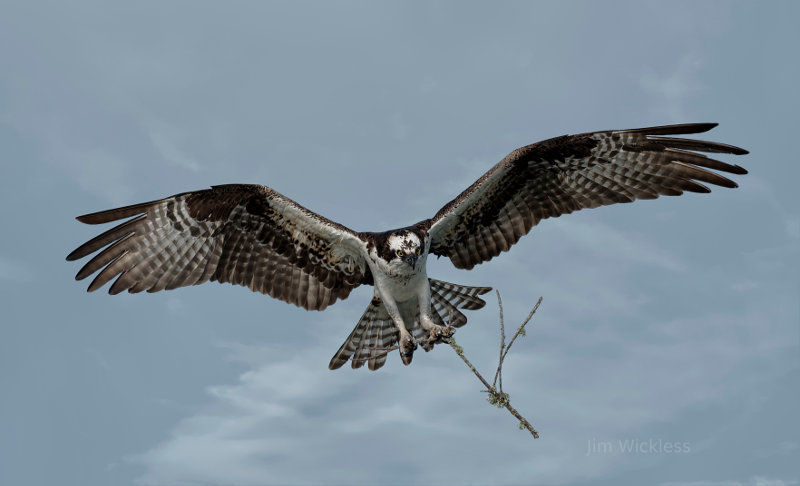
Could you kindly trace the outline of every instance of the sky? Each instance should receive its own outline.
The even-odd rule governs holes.
[[[800,484],[800,203],[796,146],[800,35],[795,24],[800,12],[797,2],[118,2],[0,1],[0,294],[0,484],[19,485],[542,485],[783,486]],[[430,277],[500,290],[508,327],[520,323],[540,295],[544,301],[505,363],[504,384],[513,404],[542,434],[536,441],[509,414],[488,404],[477,380],[448,347],[418,353],[408,368],[393,353],[382,370],[327,370],[327,362],[352,329],[372,296],[367,286],[323,312],[309,312],[239,287],[212,283],[160,293],[110,296],[73,279],[81,264],[64,261],[70,251],[103,229],[75,222],[77,215],[225,183],[262,183],[356,231],[386,230],[428,218],[511,150],[539,140],[570,133],[688,122],[719,122],[704,138],[745,147],[751,155],[720,157],[749,169],[737,188],[589,210],[542,222],[509,252],[467,273],[443,259],[429,261]],[[491,376],[499,349],[498,304],[490,293],[484,309],[472,312],[456,337],[478,369]]]

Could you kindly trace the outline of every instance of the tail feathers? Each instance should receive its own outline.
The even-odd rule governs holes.
[[[370,370],[376,370],[384,365],[388,352],[384,351],[399,341],[399,332],[386,311],[381,300],[376,296],[372,300],[354,329],[330,361],[329,369],[333,370],[342,367],[349,359],[353,369],[360,368],[367,362]]]
[[[370,370],[377,370],[385,364],[388,349],[398,344],[400,335],[399,331],[388,314],[377,293],[370,303],[354,329],[330,361],[329,369],[333,370],[341,367],[350,359],[352,368],[357,369],[367,363]],[[486,302],[477,296],[490,292],[491,287],[471,287],[429,279],[431,292],[431,309],[433,322],[442,326],[460,327],[467,323],[467,318],[459,309],[475,310],[482,308]],[[419,308],[414,301],[398,303],[399,310],[405,321],[406,327],[414,339],[428,352],[433,348],[433,343],[426,342],[429,334],[419,323]],[[408,365],[411,360],[410,355],[404,362]]]
[[[486,302],[478,296],[490,291],[492,287],[472,287],[429,279],[431,291],[431,302],[434,321],[440,325],[449,325],[456,328],[465,325],[468,319],[457,309],[475,310],[484,307]]]

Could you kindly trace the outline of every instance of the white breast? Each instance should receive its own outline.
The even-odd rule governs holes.
[[[395,301],[402,302],[417,296],[421,290],[420,285],[427,285],[426,259],[427,255],[421,255],[417,263],[416,269],[412,269],[397,258],[387,262],[378,256],[374,250],[369,253],[370,269],[376,282],[377,287],[390,294]]]

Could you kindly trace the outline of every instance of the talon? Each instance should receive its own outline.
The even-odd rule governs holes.
[[[409,334],[406,334],[401,337],[400,341],[400,345],[399,349],[402,361],[406,365],[410,364],[412,360],[414,351],[417,347],[417,344],[414,340]]]
[[[448,338],[452,336],[455,332],[455,328],[449,326],[445,327],[441,326],[437,326],[430,330],[430,340],[440,342],[442,338]]]

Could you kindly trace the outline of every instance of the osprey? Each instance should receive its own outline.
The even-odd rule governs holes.
[[[468,321],[460,309],[480,309],[485,303],[480,297],[491,288],[458,285],[429,278],[425,266],[429,255],[448,257],[457,268],[469,269],[506,251],[541,220],[587,208],[692,192],[711,192],[702,182],[732,188],[738,184],[708,169],[746,175],[744,168],[718,161],[697,152],[748,154],[746,150],[726,144],[668,136],[705,132],[716,126],[713,122],[596,132],[554,138],[514,150],[431,218],[403,228],[381,232],[357,232],[318,215],[266,186],[237,184],[215,186],[158,200],[79,216],[81,223],[98,224],[132,218],[81,245],[66,257],[74,261],[102,249],[75,275],[78,281],[99,271],[87,291],[94,291],[116,277],[108,293],[156,291],[215,281],[240,285],[310,310],[320,310],[349,295],[354,288],[364,284],[374,286],[374,296],[352,333],[330,361],[329,369],[339,368],[350,359],[353,368],[379,369],[386,361],[387,349],[399,344],[402,362],[409,365],[418,341],[427,349]]]

